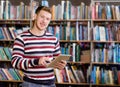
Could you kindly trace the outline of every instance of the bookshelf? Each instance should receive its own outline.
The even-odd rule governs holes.
[[[56,80],[56,86],[59,87],[63,87],[63,86],[67,87],[71,86],[72,87],[76,86],[91,87],[119,87],[120,83],[118,83],[120,76],[115,77],[118,73],[112,71],[115,70],[119,73],[119,66],[120,60],[118,59],[119,57],[119,51],[112,52],[114,52],[114,58],[112,56],[109,49],[115,48],[116,46],[116,50],[118,50],[119,49],[120,37],[118,32],[116,31],[111,38],[105,36],[101,34],[105,34],[105,29],[110,27],[114,28],[119,31],[120,27],[120,13],[118,17],[117,16],[117,15],[113,17],[114,16],[108,16],[105,14],[100,14],[102,15],[97,14],[98,10],[96,10],[96,9],[99,4],[101,8],[106,6],[106,4],[112,6],[112,5],[119,6],[120,0],[68,0],[47,0],[53,12],[53,15],[52,20],[48,28],[48,31],[52,33],[60,40],[61,50],[62,54],[70,54],[74,57],[72,57],[63,71],[55,71],[56,75],[61,72],[63,76],[62,76],[58,79],[62,79],[62,81],[58,81],[57,77]],[[29,10],[30,9],[35,9],[38,4],[43,2],[41,1],[43,0],[21,0],[22,2],[10,0],[6,1],[7,2],[9,1],[13,6],[23,6],[21,5],[28,6],[25,10],[27,9],[28,10],[23,16],[19,15],[19,17],[11,16],[6,16],[10,14],[7,14],[3,16],[0,15],[0,29],[5,28],[9,29],[9,27],[14,27],[19,33],[30,28],[32,25],[32,18],[34,14],[34,10]],[[0,45],[2,48],[7,47],[12,48],[12,45],[14,41],[15,36],[10,38],[5,37],[0,35]],[[19,84],[23,82],[21,78],[21,80],[1,80],[0,78],[0,86],[6,85],[3,87],[19,87]],[[8,68],[7,69],[11,68],[10,60],[4,60],[0,59],[0,69]],[[102,80],[97,80],[103,78],[98,76],[102,75],[103,77],[104,75],[99,73],[104,73],[102,72],[106,72],[105,75],[106,77],[109,73],[110,77],[114,72],[113,80],[108,77],[104,78],[105,79],[109,78],[109,80],[105,82],[102,82]],[[95,29],[99,27],[102,27],[101,32],[98,37],[98,33]],[[68,79],[62,78],[66,75],[73,76],[69,73],[70,71],[73,75],[74,79],[71,76],[66,78]],[[81,81],[77,80],[74,74],[76,71],[78,76]],[[82,73],[84,77],[81,79],[82,78],[78,74],[78,73]],[[1,0],[0,2],[0,6],[1,6],[4,1],[5,0]],[[77,71],[76,68],[71,68],[71,66],[73,66],[77,67]],[[113,58],[109,60],[108,60],[108,56]],[[70,7],[71,5],[72,9],[68,9],[70,4]],[[76,13],[77,10],[82,13]],[[76,7],[76,9],[72,14],[73,9],[75,9]],[[62,8],[63,6],[64,8],[66,4],[66,9]],[[111,33],[115,32],[114,29]],[[79,10],[81,9],[79,8],[83,9],[85,10]],[[60,10],[60,6],[62,6],[61,8]],[[69,82],[68,78],[70,78]],[[2,9],[4,8],[0,7]],[[96,33],[97,32],[97,34],[93,34]],[[118,57],[115,57],[115,55]],[[75,78],[76,81],[74,81]],[[10,18],[7,17],[12,17]]]
[[[105,86],[110,87],[108,86],[113,86],[115,87],[120,86],[119,82],[118,78],[119,79],[118,73],[119,73],[119,54],[119,47],[117,50],[117,46],[119,46],[119,43],[118,34],[120,19],[116,16],[118,15],[116,11],[117,6],[119,6],[119,4],[118,4],[120,1],[118,0],[113,0],[115,1],[109,0],[91,0],[92,12],[93,12],[91,20],[91,27],[93,28],[93,32],[92,49],[92,56],[91,63],[92,69],[91,74],[94,74],[96,75],[96,79],[94,76],[95,75],[91,75],[91,80],[94,80],[91,82],[91,86],[94,87],[99,86],[97,87]],[[99,30],[99,33],[96,32]]]
[[[20,87],[20,84],[23,82],[22,77],[23,73],[22,75],[21,71],[17,70],[12,68],[11,63],[12,47],[14,40],[17,34],[18,34],[24,30],[28,29],[30,26],[30,20],[29,16],[30,18],[29,12],[23,14],[25,15],[21,16],[23,15],[19,15],[23,13],[22,10],[18,11],[17,9],[22,9],[22,5],[24,5],[26,9],[29,7],[30,0],[25,0],[25,1],[23,0],[20,2],[21,1],[5,0],[1,0],[0,3],[0,10],[1,8],[0,15],[0,33],[1,31],[0,36],[0,87]],[[21,2],[23,1],[23,3]]]

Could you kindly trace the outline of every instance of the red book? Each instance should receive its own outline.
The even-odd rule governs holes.
[[[118,73],[118,83],[120,86],[120,71],[118,71],[117,75]]]

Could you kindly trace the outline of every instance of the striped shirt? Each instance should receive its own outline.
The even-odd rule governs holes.
[[[52,68],[45,68],[44,66],[38,65],[39,58],[46,56],[49,56],[50,61],[51,60],[55,57],[59,55],[61,53],[60,50],[60,46],[59,42],[56,37],[51,34],[47,32],[43,33],[45,34],[41,36],[37,36],[33,35],[29,30],[24,32],[18,36],[17,37],[14,42],[12,57],[12,61],[11,62],[13,67],[19,69],[23,71],[26,77],[37,81],[44,80],[53,80],[55,76],[54,77],[54,72]]]

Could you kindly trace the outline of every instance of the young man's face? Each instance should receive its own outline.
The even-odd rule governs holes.
[[[37,15],[36,13],[35,20],[35,27],[36,25],[37,29],[42,30],[46,29],[49,23],[50,23],[51,17],[51,13],[47,12],[48,11],[41,10]]]

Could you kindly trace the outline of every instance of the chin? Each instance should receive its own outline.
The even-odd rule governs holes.
[[[43,30],[47,29],[46,28],[45,26],[44,28],[42,27],[38,29]]]

